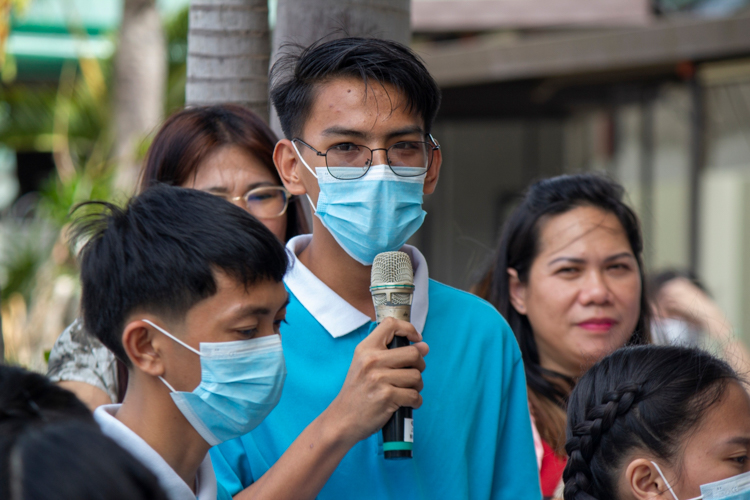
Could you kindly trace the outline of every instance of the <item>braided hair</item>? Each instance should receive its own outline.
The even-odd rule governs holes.
[[[569,457],[563,475],[565,500],[601,500],[618,498],[616,486],[623,459],[633,449],[645,450],[666,462],[672,462],[684,434],[698,423],[709,408],[721,399],[728,382],[738,380],[738,376],[728,364],[699,349],[676,346],[636,346],[619,349],[594,365],[580,380],[572,392],[568,405],[567,440],[565,447]]]

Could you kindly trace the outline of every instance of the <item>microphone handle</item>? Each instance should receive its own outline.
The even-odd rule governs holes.
[[[388,421],[382,429],[383,436],[384,459],[407,459],[412,458],[413,436],[413,429],[412,408],[408,407],[401,407],[393,413]],[[397,336],[389,343],[388,348],[391,349],[410,345],[409,340],[404,337]]]

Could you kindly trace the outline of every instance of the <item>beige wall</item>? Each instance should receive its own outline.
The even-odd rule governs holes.
[[[428,257],[431,277],[460,288],[467,289],[491,257],[499,234],[499,224],[513,204],[513,195],[523,189],[533,178],[560,173],[559,159],[562,155],[562,124],[553,120],[536,122],[475,120],[457,120],[438,122],[432,132],[443,149],[444,163],[436,193],[426,198],[425,209],[428,213],[424,226],[413,240]]]
[[[472,284],[493,254],[502,221],[513,205],[513,195],[521,192],[533,179],[565,172],[606,170],[626,187],[629,201],[641,218],[650,223],[652,232],[646,242],[647,272],[670,267],[685,268],[689,265],[690,203],[689,190],[691,101],[688,86],[677,84],[661,86],[654,108],[653,202],[649,211],[641,188],[642,143],[641,138],[642,106],[634,104],[618,107],[615,116],[618,141],[613,155],[608,154],[604,146],[607,114],[599,109],[582,110],[565,119],[546,120],[444,120],[437,123],[433,133],[443,146],[444,164],[437,192],[426,199],[427,220],[413,240],[427,255],[432,277],[465,290]],[[707,89],[706,109],[708,114],[706,168],[700,177],[699,274],[742,337],[750,340],[750,81],[746,83],[733,82],[729,85],[714,82]]]

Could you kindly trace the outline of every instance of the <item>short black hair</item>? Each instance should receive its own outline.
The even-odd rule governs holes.
[[[74,240],[89,237],[80,254],[82,293],[81,305],[85,327],[129,367],[130,363],[122,344],[122,330],[127,316],[136,311],[148,312],[179,321],[197,303],[217,293],[215,271],[222,271],[248,287],[261,280],[281,281],[289,263],[284,247],[268,229],[245,210],[216,196],[197,190],[157,185],[132,198],[124,209],[104,202],[88,202],[77,207],[99,205],[105,209],[101,212],[84,214],[74,222],[72,233]]]
[[[73,393],[58,386],[42,375],[23,368],[0,364],[0,428],[4,429],[0,434],[13,433],[9,428],[18,425],[26,425],[31,422],[40,421],[51,422],[61,420],[76,419],[88,422],[93,425],[94,421],[90,411]]]
[[[648,283],[648,288],[650,300],[655,300],[662,288],[669,282],[676,279],[682,278],[687,280],[707,295],[712,296],[707,288],[693,271],[687,269],[673,268],[668,268],[658,272],[650,277]]]
[[[44,426],[67,422],[75,422],[79,425],[88,427],[98,432],[99,429],[90,411],[73,393],[58,386],[42,375],[22,368],[0,364],[0,498],[10,498],[9,468],[10,452],[14,446],[18,437],[29,431]]]
[[[0,436],[0,442],[7,444],[2,452],[8,455],[7,468],[0,471],[0,493],[8,500],[93,500],[103,498],[110,500],[166,500],[167,496],[160,486],[157,477],[140,462],[103,433],[96,425],[87,425],[74,421],[68,421],[28,427],[11,441],[8,436]]]
[[[372,38],[349,37],[323,42],[317,42],[299,52],[300,47],[289,46],[286,53],[279,58],[271,69],[271,99],[279,117],[283,132],[289,140],[300,134],[311,111],[317,85],[338,78],[360,78],[367,86],[373,82],[381,85],[390,84],[403,94],[406,99],[407,112],[412,111],[422,117],[426,133],[430,133],[432,125],[440,105],[441,97],[440,89],[418,56],[406,46],[395,41]]]

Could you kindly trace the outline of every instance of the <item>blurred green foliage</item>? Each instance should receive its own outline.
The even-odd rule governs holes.
[[[76,205],[89,200],[108,200],[116,202],[119,200],[112,200],[111,187],[112,169],[107,169],[100,172],[85,171],[63,182],[57,178],[51,178],[45,185],[41,193],[38,208],[39,215],[45,219],[53,223],[56,227],[60,228],[70,220],[70,213]]]
[[[0,290],[3,303],[14,293],[20,293],[28,303],[31,297],[36,282],[34,278],[41,265],[48,259],[54,244],[57,233],[56,228],[47,222],[40,220],[25,221],[13,220],[7,220],[0,229],[0,238],[2,238],[2,258],[0,262],[0,281],[3,285]]]
[[[49,259],[61,230],[70,219],[70,211],[77,204],[91,199],[106,200],[116,203],[125,200],[112,200],[113,166],[110,157],[114,136],[111,117],[112,110],[113,64],[112,59],[103,61],[84,61],[65,64],[58,82],[18,82],[0,85],[0,143],[17,151],[56,152],[68,160],[68,170],[60,169],[45,182],[38,196],[26,195],[24,213],[2,217],[0,227],[0,289],[4,300],[16,291],[30,300],[39,267]],[[166,21],[164,28],[168,43],[169,67],[165,104],[165,116],[184,106],[188,23],[188,8],[181,12]],[[76,272],[65,262],[59,262],[61,272]],[[149,143],[148,139],[138,151],[144,157]]]

